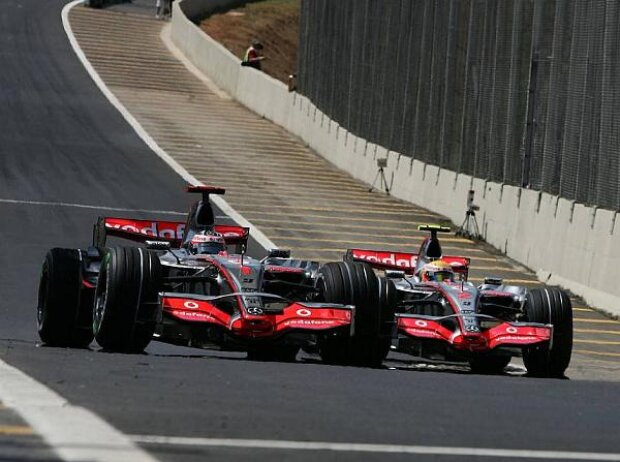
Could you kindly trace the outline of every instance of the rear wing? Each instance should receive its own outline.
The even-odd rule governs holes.
[[[398,270],[403,271],[408,275],[413,275],[415,271],[418,260],[418,254],[412,253],[384,251],[382,250],[357,249],[348,249],[345,256],[345,260],[352,261],[365,262],[370,264],[373,268],[385,270]],[[456,256],[442,256],[441,260],[449,263],[452,267],[455,273],[462,274],[467,278],[470,259],[466,257]]]
[[[108,236],[115,236],[135,242],[142,243],[148,240],[161,240],[170,242],[172,247],[177,248],[181,246],[186,224],[186,222],[150,220],[141,220],[129,218],[111,217],[99,217],[93,231],[93,245],[99,247],[105,247]],[[246,245],[249,235],[249,228],[233,225],[214,225],[214,231],[222,234],[227,246],[237,246],[237,252],[240,253],[240,247]]]

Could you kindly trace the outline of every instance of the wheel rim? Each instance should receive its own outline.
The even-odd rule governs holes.
[[[39,330],[41,329],[44,321],[45,311],[45,307],[47,299],[47,295],[48,283],[49,277],[47,268],[44,268],[42,272],[39,290],[38,296],[37,315],[37,321]]]
[[[93,306],[93,330],[96,335],[99,330],[105,313],[107,298],[107,289],[109,285],[109,276],[108,265],[109,260],[106,260],[101,266],[99,277],[97,283],[95,294],[95,302]]]
[[[325,283],[323,274],[319,273],[316,280],[315,287],[316,291],[313,297],[312,301],[317,302],[325,302],[325,293],[326,285]]]

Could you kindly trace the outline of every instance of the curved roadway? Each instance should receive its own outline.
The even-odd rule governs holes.
[[[97,90],[70,48],[60,21],[61,0],[3,0],[0,12],[0,220],[0,357],[79,405],[86,406],[128,435],[147,435],[434,446],[603,452],[618,452],[618,397],[620,385],[610,382],[539,380],[515,376],[488,377],[456,372],[413,371],[407,364],[379,370],[326,366],[309,359],[293,364],[249,362],[242,355],[151,345],[146,355],[122,355],[82,350],[38,348],[35,324],[36,293],[40,264],[47,249],[54,246],[76,246],[88,244],[92,223],[105,207],[183,211],[189,202],[182,190],[184,182],[150,151]],[[166,444],[144,444],[160,460],[271,460],[275,459],[314,460],[409,460],[412,455],[322,451],[205,446],[197,439],[187,447],[169,440]],[[470,460],[471,456],[427,456],[415,456],[422,460]]]

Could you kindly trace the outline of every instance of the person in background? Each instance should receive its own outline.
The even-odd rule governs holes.
[[[266,58],[262,55],[263,45],[256,39],[252,41],[251,46],[246,50],[245,54],[241,63],[242,66],[251,67],[256,69],[261,70],[261,61]]]

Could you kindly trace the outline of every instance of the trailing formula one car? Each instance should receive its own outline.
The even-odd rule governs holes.
[[[94,228],[92,245],[85,249],[53,249],[48,252],[42,267],[37,312],[39,336],[45,344],[56,346],[87,347],[94,339],[106,350],[124,352],[142,352],[152,339],[173,344],[249,352],[249,356],[257,359],[293,360],[301,346],[317,350],[326,362],[374,366],[381,363],[389,351],[394,320],[393,306],[386,302],[388,280],[376,276],[370,265],[350,262],[320,263],[289,258],[291,252],[275,249],[262,261],[244,255],[250,229],[237,226],[215,224],[214,215],[209,199],[209,194],[223,194],[225,189],[205,186],[188,186],[188,192],[201,194],[203,199],[194,203],[185,222],[178,222],[107,217],[100,217]],[[108,235],[124,238],[143,245],[138,247],[106,247]]]
[[[529,375],[562,377],[569,364],[572,350],[573,328],[572,308],[569,296],[558,288],[549,287],[532,289],[504,284],[500,278],[487,277],[482,285],[476,287],[467,280],[470,259],[465,257],[443,255],[437,233],[451,231],[445,227],[424,225],[418,228],[431,232],[422,244],[418,254],[358,249],[348,250],[344,261],[367,262],[384,272],[396,287],[396,327],[397,349],[402,352],[429,358],[468,361],[473,371],[488,373],[501,372],[513,356],[522,356]]]

